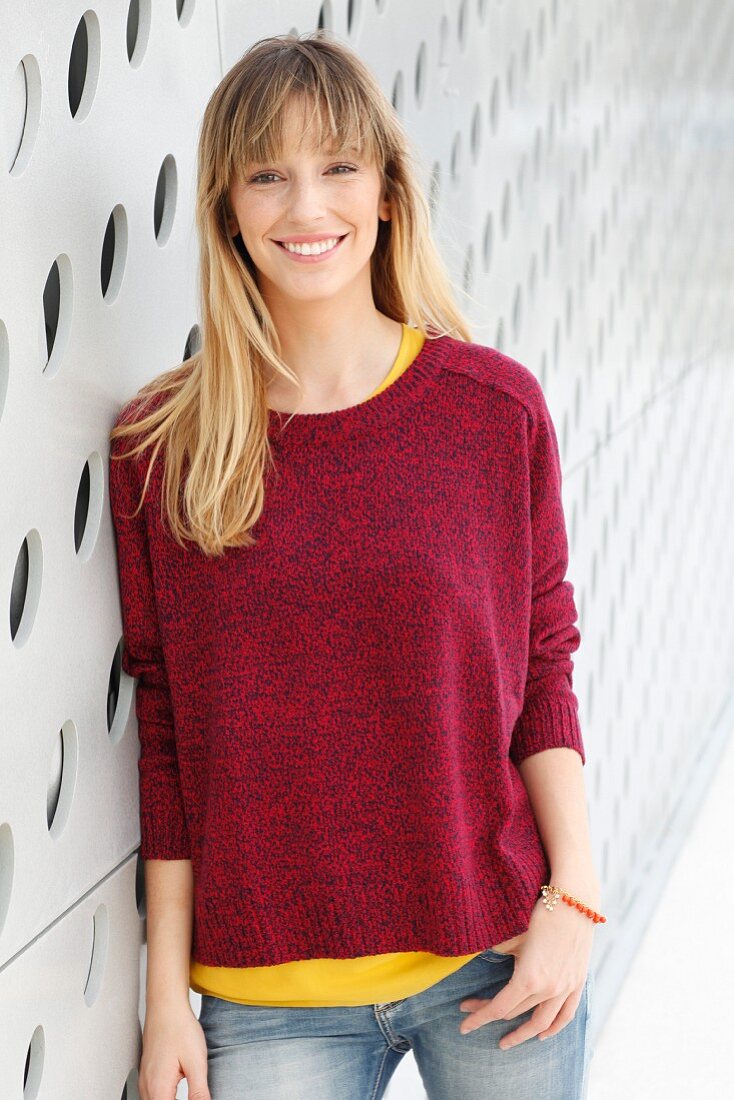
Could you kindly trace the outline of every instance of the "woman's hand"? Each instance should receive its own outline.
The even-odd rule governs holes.
[[[546,909],[544,899],[540,897],[533,911],[524,941],[518,949],[511,952],[516,960],[513,974],[510,980],[494,998],[468,998],[461,1002],[460,1009],[471,1013],[462,1021],[459,1031],[464,1034],[492,1020],[513,1018],[536,1006],[532,1016],[519,1027],[505,1035],[498,1046],[504,1050],[537,1035],[542,1039],[557,1033],[573,1019],[582,995],[588,973],[595,923],[576,909],[559,900],[552,913]],[[586,904],[595,905],[593,897]]]
[[[143,1049],[138,1082],[141,1100],[175,1100],[178,1083],[185,1077],[187,1081],[189,1100],[211,1100],[207,1079],[207,1048],[203,1030],[187,1001],[157,1003],[147,1007],[143,1035]]]

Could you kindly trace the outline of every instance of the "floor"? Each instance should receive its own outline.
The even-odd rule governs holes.
[[[729,1100],[734,1097],[734,1080],[728,1058],[734,1047],[734,943],[731,928],[734,911],[734,736],[729,738],[704,799],[674,863],[652,917],[604,1024],[597,1036],[590,1074],[589,1100],[659,1100]]]

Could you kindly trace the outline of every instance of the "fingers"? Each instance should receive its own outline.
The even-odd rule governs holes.
[[[535,1036],[546,1038],[559,1032],[574,1018],[583,992],[583,985],[571,992],[549,996],[540,992],[527,993],[525,989],[520,989],[511,980],[496,997],[489,999],[472,997],[464,999],[459,1005],[460,1011],[470,1011],[458,1028],[461,1034],[467,1034],[493,1020],[505,1019],[509,1020],[535,1007],[532,1016],[513,1031],[503,1036],[499,1043],[500,1049],[505,1050]]]

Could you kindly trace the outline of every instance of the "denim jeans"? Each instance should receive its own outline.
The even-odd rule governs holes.
[[[428,989],[394,1002],[361,1006],[291,1007],[246,1005],[203,994],[200,1021],[207,1042],[208,1080],[212,1100],[371,1100],[385,1096],[389,1081],[405,1053],[412,1050],[428,1099],[438,1100],[585,1100],[588,1086],[589,1043],[586,1029],[592,1001],[593,974],[590,970],[574,1017],[558,1033],[542,1041],[536,1035],[505,1051],[498,1047],[499,1040],[531,1017],[534,1007],[510,1019],[493,1020],[462,1036],[458,1025],[469,1014],[458,1007],[468,997],[492,998],[510,981],[515,965],[515,957],[488,949]]]

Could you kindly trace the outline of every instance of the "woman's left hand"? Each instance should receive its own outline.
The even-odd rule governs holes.
[[[507,1049],[537,1035],[542,1039],[557,1033],[573,1019],[582,996],[588,972],[595,924],[590,918],[560,899],[552,912],[546,910],[544,898],[538,898],[524,940],[517,950],[510,952],[516,959],[513,975],[510,980],[494,998],[468,998],[461,1002],[459,1009],[471,1011],[458,1028],[463,1035],[492,1020],[513,1018],[536,1006],[532,1016],[519,1027],[505,1035],[499,1044],[501,1050]],[[583,898],[589,904],[594,906],[594,899]]]

